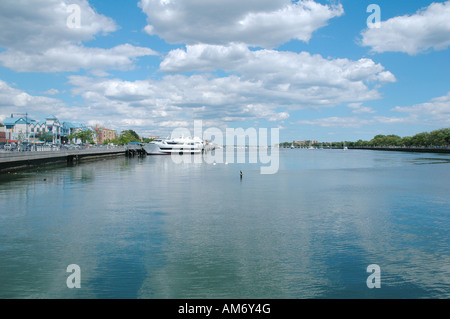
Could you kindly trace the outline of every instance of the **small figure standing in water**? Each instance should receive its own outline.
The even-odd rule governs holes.
[[[240,179],[242,179],[243,175],[242,171],[240,171]]]

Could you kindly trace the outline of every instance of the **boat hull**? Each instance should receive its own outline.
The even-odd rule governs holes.
[[[149,143],[149,144],[144,145],[143,149],[144,149],[148,156],[149,155],[169,155],[172,153],[166,152],[161,151],[161,150],[158,145]]]
[[[160,155],[183,154],[198,154],[202,153],[203,149],[201,148],[189,145],[172,145],[164,143],[147,143],[143,147],[147,154],[148,155]]]

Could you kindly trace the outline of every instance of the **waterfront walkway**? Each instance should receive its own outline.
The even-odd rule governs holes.
[[[6,151],[4,152],[0,152],[0,172],[23,168],[34,167],[45,164],[61,162],[72,163],[76,163],[83,159],[95,159],[104,157],[108,157],[124,155],[126,152],[126,148],[120,147],[115,148],[92,148],[68,150],[42,151],[11,152]]]

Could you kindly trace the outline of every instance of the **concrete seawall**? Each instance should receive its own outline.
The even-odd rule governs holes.
[[[77,163],[81,161],[92,160],[111,157],[124,156],[126,152],[126,150],[122,148],[117,149],[91,149],[79,150],[55,151],[33,152],[6,152],[0,153],[0,173],[3,173],[14,170],[30,168],[45,165],[57,163],[66,163],[70,164]]]

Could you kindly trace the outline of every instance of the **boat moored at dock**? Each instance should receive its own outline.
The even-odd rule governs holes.
[[[182,136],[177,138],[156,139],[148,143],[144,144],[143,148],[147,153],[149,155],[169,155],[173,153],[178,154],[200,154],[204,152],[206,143],[199,137],[186,137]]]

